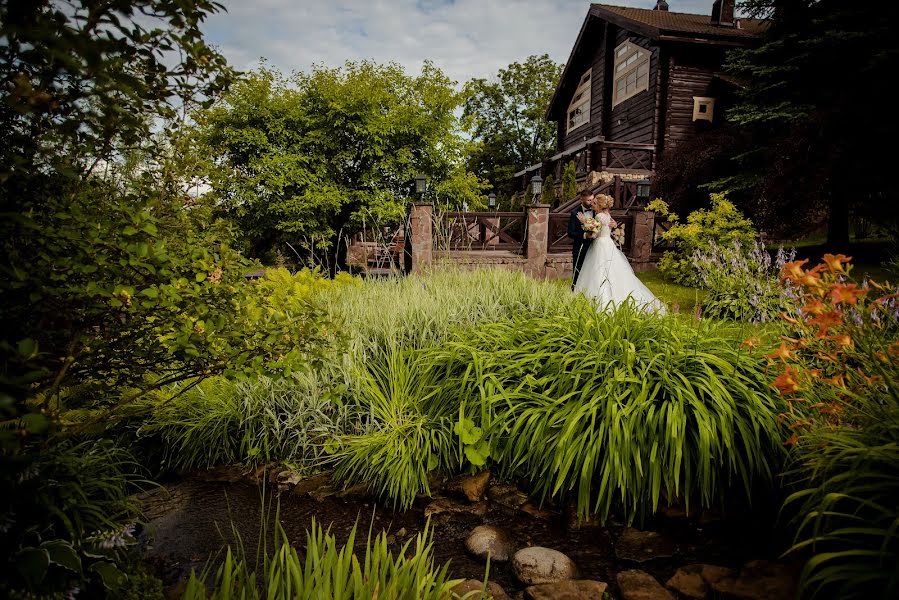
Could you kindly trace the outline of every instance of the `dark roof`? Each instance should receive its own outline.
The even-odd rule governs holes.
[[[709,15],[682,13],[639,8],[614,6],[601,4],[591,4],[591,13],[601,18],[605,18],[627,29],[629,24],[637,26],[638,32],[645,33],[650,37],[657,39],[667,34],[681,36],[687,35],[711,39],[734,38],[754,38],[764,31],[767,22],[756,19],[737,19],[738,27],[719,26],[712,24]]]
[[[591,4],[590,8],[575,42],[553,97],[545,113],[547,119],[552,120],[555,105],[568,76],[572,61],[583,39],[589,23],[594,19],[605,20],[624,29],[655,40],[674,41],[742,46],[748,45],[764,31],[767,26],[767,21],[755,19],[737,19],[738,27],[712,25],[710,14],[704,15],[598,4]]]

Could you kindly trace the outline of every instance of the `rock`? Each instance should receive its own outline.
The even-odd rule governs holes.
[[[489,488],[487,492],[487,497],[494,503],[498,505],[512,510],[516,510],[528,501],[528,495],[522,492],[513,484],[497,484]]]
[[[470,505],[461,503],[447,498],[432,501],[424,510],[424,516],[426,519],[431,518],[432,522],[437,523],[445,521],[455,516],[466,515],[477,517],[483,517],[487,512],[488,506],[486,501]]]
[[[453,587],[451,591],[460,597],[464,597],[467,594],[483,590],[483,581],[471,579],[464,581]],[[496,600],[511,600],[501,586],[488,580],[487,585],[487,593]],[[481,599],[477,596],[473,595],[473,598]]]
[[[358,483],[342,490],[335,494],[340,498],[355,498],[359,499],[368,497],[372,495],[373,490],[370,484]]]
[[[577,568],[573,561],[563,553],[548,548],[538,547],[530,547],[518,551],[512,558],[512,567],[515,577],[521,582],[527,585],[535,585],[560,581],[574,578],[577,573]]]
[[[702,578],[713,593],[720,595],[726,594],[733,586],[736,576],[736,572],[732,569],[724,567],[712,565],[700,565],[701,568],[700,573]]]
[[[484,560],[489,556],[491,561],[508,561],[514,550],[513,540],[506,530],[488,525],[480,525],[469,534],[465,541],[465,547],[468,552],[475,557]]]
[[[292,492],[293,494],[304,495],[308,495],[322,487],[326,487],[332,490],[334,489],[330,486],[331,480],[330,475],[326,473],[322,473],[313,477],[298,481],[294,486]],[[335,489],[333,493],[337,493]]]
[[[549,510],[540,508],[532,503],[528,502],[519,507],[521,511],[532,516],[532,517],[544,520],[549,520],[558,514]]]
[[[672,541],[655,532],[645,532],[630,528],[626,528],[615,545],[616,557],[640,563],[657,558],[671,557],[674,552],[674,545]]]
[[[630,570],[618,573],[617,580],[620,590],[621,596],[623,600],[675,600],[674,596],[660,585],[656,579],[644,571],[636,570]]]
[[[792,567],[767,561],[755,561],[745,564],[740,572],[739,576],[729,589],[727,593],[741,600],[791,600],[796,597],[797,589],[797,573]]]
[[[404,528],[402,528],[396,532],[396,537],[398,538],[402,538],[406,536],[408,531]]]
[[[666,587],[674,590],[686,597],[698,600],[704,600],[708,597],[710,589],[709,586],[702,577],[701,572],[704,565],[694,564],[679,569],[666,583]]]
[[[524,598],[528,600],[600,600],[608,585],[601,582],[589,580],[564,580],[557,582],[537,585],[529,587],[524,590]]]
[[[446,487],[447,491],[464,494],[469,501],[476,502],[484,498],[489,484],[490,474],[490,470],[486,470],[474,475],[460,477],[449,482]]]

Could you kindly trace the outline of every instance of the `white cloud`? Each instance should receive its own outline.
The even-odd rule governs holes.
[[[284,72],[305,71],[316,62],[335,67],[349,60],[371,59],[379,62],[396,61],[410,71],[418,71],[424,60],[430,59],[456,81],[463,82],[473,77],[489,77],[511,62],[520,61],[530,55],[547,53],[558,62],[566,61],[590,4],[582,0],[326,0],[224,0],[228,12],[212,16],[204,27],[209,41],[217,45],[236,68],[246,70],[254,68],[263,56],[273,66]],[[712,0],[669,0],[670,10],[710,14]],[[614,0],[609,3],[650,8],[655,4],[654,0]]]

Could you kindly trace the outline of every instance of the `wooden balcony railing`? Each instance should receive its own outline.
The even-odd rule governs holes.
[[[570,213],[551,213],[548,235],[548,254],[566,253],[571,251],[572,242],[567,234],[567,230],[570,218]],[[626,255],[630,256],[633,246],[634,217],[632,212],[624,210],[614,210],[610,212],[618,225],[612,232],[612,238]]]

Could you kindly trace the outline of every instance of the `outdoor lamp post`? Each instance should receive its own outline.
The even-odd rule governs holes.
[[[492,210],[496,208],[496,194],[492,192],[488,195],[488,208]]]
[[[637,182],[636,187],[636,198],[639,203],[646,203],[649,201],[650,191],[650,182],[647,178]]]
[[[414,183],[415,193],[418,197],[420,203],[422,201],[423,197],[427,190],[427,179],[425,175],[419,173],[414,179]]]
[[[543,182],[538,172],[531,180],[532,198],[532,203],[537,204],[542,193],[542,188]]]

